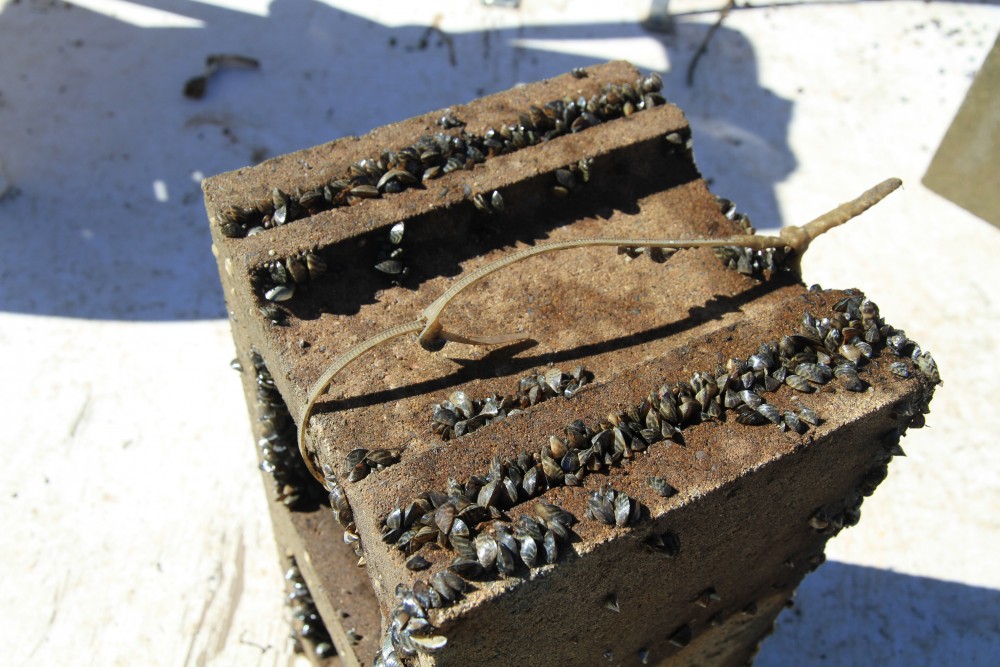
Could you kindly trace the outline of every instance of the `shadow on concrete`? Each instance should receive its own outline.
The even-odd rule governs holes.
[[[879,665],[883,667],[916,667],[938,665],[964,666],[996,664],[996,656],[1000,641],[1000,591],[862,566],[829,561],[804,580],[798,591],[793,609],[784,611],[779,618],[776,632],[763,643],[754,667],[783,667],[787,665]]]
[[[452,104],[605,60],[571,53],[582,42],[651,37],[639,23],[531,25],[448,34],[418,24],[392,28],[311,0],[274,0],[266,17],[180,0],[147,0],[145,6],[203,22],[200,28],[141,28],[69,4],[18,0],[0,11],[0,126],[5,137],[0,159],[12,189],[0,202],[0,237],[5,257],[0,268],[0,310],[24,314],[129,321],[169,321],[226,317],[198,182],[200,178]],[[780,224],[773,188],[797,165],[786,143],[792,104],[759,86],[753,49],[741,33],[722,27],[700,63],[695,87],[686,87],[684,71],[709,26],[676,20],[670,34],[653,34],[671,67],[663,73],[666,97],[683,108],[692,122],[699,166],[719,194],[733,199],[759,223]],[[181,95],[185,80],[201,72],[206,55],[215,53],[241,53],[260,60],[259,71],[225,70],[210,81],[205,98],[195,101]]]

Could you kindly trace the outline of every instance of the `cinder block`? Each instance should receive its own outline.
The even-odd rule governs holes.
[[[344,664],[547,665],[745,664],[804,575],[822,563],[825,541],[859,519],[861,501],[880,482],[906,428],[921,426],[938,375],[932,359],[886,322],[860,292],[808,289],[776,259],[742,250],[683,249],[664,263],[603,246],[540,255],[492,274],[447,306],[445,327],[461,334],[529,333],[534,342],[484,348],[455,343],[429,353],[410,334],[369,351],[339,374],[309,420],[308,446],[317,467],[328,466],[337,512],[320,506],[325,492],[298,458],[295,425],[306,409],[310,388],[340,353],[390,327],[412,320],[460,277],[529,244],[580,238],[722,238],[743,233],[749,222],[709,192],[691,158],[689,128],[680,110],[656,98],[655,83],[620,61],[528,85],[208,179],[203,189],[251,415],[258,431],[272,515],[281,549],[295,558]],[[440,132],[476,145],[458,169],[409,184],[443,159],[424,137]],[[594,114],[564,133],[542,116],[582,97]],[[406,176],[371,167],[386,152],[413,146]],[[623,113],[629,91],[609,84],[646,88]],[[423,570],[406,567],[418,555]]]

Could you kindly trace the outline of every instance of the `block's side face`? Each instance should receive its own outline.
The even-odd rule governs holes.
[[[570,553],[553,567],[518,571],[514,577],[490,577],[476,582],[464,601],[439,619],[441,631],[449,637],[448,649],[435,656],[434,664],[488,663],[500,655],[514,663],[536,664],[541,657],[549,664],[674,664],[744,664],[804,575],[822,562],[825,541],[842,527],[858,521],[860,502],[881,480],[895,442],[913,418],[912,406],[924,401],[927,382],[917,378],[903,379],[888,369],[895,357],[885,349],[865,371],[866,392],[850,392],[837,382],[814,394],[801,394],[786,386],[765,398],[783,410],[811,405],[824,421],[804,436],[767,426],[738,425],[732,415],[723,423],[695,424],[684,430],[684,445],[657,443],[616,469],[587,476],[579,488],[561,486],[543,495],[580,518]],[[646,507],[649,517],[628,528],[610,528],[585,517],[588,494],[609,483]],[[732,330],[707,335],[687,352],[676,351],[662,360],[666,368],[690,368],[714,363],[715,351],[731,352]],[[646,482],[652,476],[664,477],[678,488],[678,494],[662,499]],[[809,308],[819,317],[838,295],[808,294]],[[753,327],[764,335],[795,325],[786,303],[784,322]]]
[[[315,664],[331,667],[360,665],[356,655],[369,655],[378,646],[381,622],[378,605],[369,582],[357,565],[358,556],[340,537],[342,530],[335,522],[324,489],[312,479],[302,463],[296,446],[294,424],[281,397],[270,380],[270,373],[247,337],[245,329],[234,327],[234,337],[254,435],[257,439],[257,451],[279,554],[287,578],[292,568],[288,563],[294,561],[295,569],[308,589],[311,605],[303,597],[304,591],[292,588],[288,602],[293,634]],[[314,605],[324,622],[321,628],[308,615]],[[336,653],[326,644],[332,640]]]
[[[809,446],[783,456],[706,495],[690,500],[682,489],[678,506],[633,529],[578,529],[583,546],[593,539],[606,540],[599,546],[541,573],[447,627],[450,646],[435,659],[438,665],[467,664],[471,658],[487,664],[505,657],[513,664],[536,664],[541,655],[550,664],[597,664],[630,665],[744,664],[804,575],[822,562],[824,546],[831,534],[816,530],[809,522],[819,508],[842,506],[846,498],[858,493],[869,470],[884,463],[885,451],[871,433],[895,428],[899,422],[888,405],[877,413],[820,438]],[[652,550],[644,540],[669,532],[677,537],[680,547],[675,557]],[[707,467],[729,443],[724,439],[706,443],[692,437],[688,447],[705,447]],[[642,476],[639,465],[629,471],[630,477]],[[654,502],[649,494],[638,494],[638,500]],[[525,628],[540,628],[538,633],[526,633]]]

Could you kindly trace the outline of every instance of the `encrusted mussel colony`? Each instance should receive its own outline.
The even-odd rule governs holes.
[[[220,213],[217,221],[224,236],[236,238],[252,235],[324,211],[404,191],[454,171],[471,169],[491,157],[503,155],[666,103],[661,91],[663,82],[658,74],[652,73],[633,82],[607,83],[595,96],[575,98],[567,97],[532,106],[520,113],[515,121],[487,130],[482,135],[465,132],[463,122],[447,114],[450,121],[441,124],[458,130],[422,136],[411,145],[396,150],[386,149],[379,157],[366,158],[353,163],[340,177],[310,189],[286,193],[274,187],[271,199],[250,207],[230,207]]]
[[[887,346],[898,356],[907,357],[911,363],[900,361],[891,364],[897,368],[914,368],[907,377],[920,376],[925,392],[914,402],[898,406],[897,414],[904,422],[882,434],[879,439],[881,454],[847,495],[816,509],[808,518],[808,527],[828,539],[837,535],[841,530],[857,525],[861,517],[861,507],[865,497],[871,496],[879,485],[888,476],[888,465],[894,456],[906,456],[899,443],[908,428],[920,428],[924,426],[924,415],[928,410],[928,403],[935,387],[940,381],[936,365],[928,353],[922,352],[917,344],[907,339],[903,331],[897,331],[893,334],[896,343],[905,342],[903,348],[891,343]],[[821,553],[810,559],[810,571],[814,570],[825,560],[825,556]],[[790,566],[794,566],[794,561],[786,561]]]
[[[902,379],[919,378],[923,392],[914,400],[896,406],[896,414],[902,420],[899,425],[880,435],[879,443],[883,455],[866,471],[855,487],[843,498],[819,508],[808,519],[809,526],[817,532],[829,537],[835,536],[844,528],[856,525],[860,520],[861,514],[860,509],[865,497],[872,495],[877,487],[888,476],[888,464],[894,456],[906,456],[899,442],[909,428],[922,428],[925,424],[925,416],[928,412],[934,389],[941,381],[937,365],[930,353],[923,351],[917,343],[907,337],[905,331],[887,328],[884,344],[899,359],[889,365],[889,372]]]
[[[345,544],[352,546],[355,554],[359,559],[358,566],[365,566],[364,552],[357,529],[352,508],[343,488],[337,480],[337,476],[329,465],[323,465],[324,485],[329,495],[329,499],[335,520],[340,524],[344,531],[343,537]]]
[[[306,467],[298,451],[295,426],[286,404],[275,386],[274,380],[263,359],[256,351],[252,350],[249,356],[253,366],[256,389],[256,400],[255,405],[259,435],[258,446],[261,456],[260,469],[271,476],[273,483],[273,492],[276,499],[293,511],[306,511],[316,509],[322,496],[321,490]],[[243,368],[237,359],[231,365],[239,371]]]
[[[316,251],[305,251],[284,259],[271,259],[254,273],[253,280],[264,298],[270,302],[283,302],[294,297],[296,286],[316,279],[327,272],[327,264]]]
[[[373,449],[361,448],[355,448],[348,453],[345,459],[345,468],[349,482],[355,482],[365,478],[374,470],[381,470],[399,461],[398,454],[390,450],[382,448]]]
[[[285,580],[287,593],[286,602],[291,618],[292,631],[291,636],[297,652],[305,652],[307,647],[310,653],[321,659],[333,657],[336,653],[331,637],[319,613],[314,600],[299,569],[294,557],[288,556],[286,560]]]
[[[471,501],[467,492],[454,483],[448,495],[433,491],[422,493],[404,509],[399,507],[387,517],[383,539],[410,553],[433,541],[443,548],[452,548],[459,554],[446,569],[437,572],[426,579],[418,579],[410,586],[400,582],[395,591],[397,605],[390,614],[388,630],[372,664],[376,666],[404,665],[406,659],[420,653],[435,653],[447,646],[447,638],[434,627],[429,617],[430,610],[451,606],[461,599],[470,586],[466,581],[489,578],[497,574],[512,576],[557,561],[562,544],[570,540],[575,517],[556,505],[538,499],[533,505],[531,513],[522,513],[508,525],[497,519],[506,518],[498,508],[500,501],[491,501],[481,494],[489,487],[496,488],[495,480],[517,478],[521,463],[513,462],[508,466],[495,457],[488,477],[492,478]],[[418,555],[408,559],[407,566],[413,570],[425,570],[430,564]],[[476,533],[473,527],[488,521],[489,526]],[[505,486],[504,493],[510,493],[510,486]],[[518,459],[527,466],[527,460]]]
[[[713,247],[713,253],[727,268],[757,279],[762,279],[766,272],[773,273],[783,267],[787,254],[785,248],[771,248],[760,250],[735,246]],[[756,233],[748,215],[738,212],[736,205],[730,200],[723,198],[717,198],[716,202],[725,217],[736,224],[743,234],[751,235]]]
[[[434,404],[431,419],[433,432],[444,440],[449,440],[466,434],[556,396],[571,398],[584,386],[593,380],[593,375],[582,366],[577,366],[568,373],[556,368],[525,376],[519,381],[517,391],[503,396],[492,394],[483,399],[472,399],[462,390],[452,392],[447,400]]]
[[[578,366],[567,373],[555,367],[520,379],[516,393],[504,395],[492,394],[482,399],[472,399],[462,390],[453,391],[447,400],[434,404],[431,419],[432,431],[444,440],[462,436],[556,396],[571,398],[584,386],[593,380],[593,375],[582,366]],[[344,467],[348,482],[356,482],[367,477],[373,470],[381,470],[400,461],[398,452],[382,448],[375,449],[355,448],[346,455]]]
[[[352,164],[345,176],[321,187],[291,195],[275,188],[270,199],[251,209],[229,208],[220,215],[220,224],[224,235],[239,237],[248,235],[329,209],[404,191],[457,169],[470,169],[492,157],[502,155],[665,103],[660,91],[663,82],[656,73],[630,83],[608,83],[599,93],[588,98],[566,98],[531,107],[519,115],[517,121],[475,136],[462,130],[457,134],[439,133],[422,137],[414,144],[398,151],[386,150],[378,159],[366,158]],[[266,302],[283,302],[293,298],[298,287],[326,271],[326,265],[315,250],[288,258],[275,258],[253,272],[256,290]],[[389,277],[393,284],[401,284],[409,270],[404,258],[405,248],[402,244],[405,223],[396,223],[389,231],[389,243],[378,255],[373,268]],[[560,198],[569,196],[590,179],[591,160],[585,159],[573,165],[555,170],[551,193]],[[476,210],[486,214],[501,213],[505,208],[503,194],[495,190],[467,195]],[[672,132],[666,139],[673,147],[690,149],[689,139]],[[308,258],[309,270],[303,270]],[[313,263],[321,266],[314,272]]]
[[[603,489],[591,492],[588,496],[587,502],[586,517],[600,522],[610,526],[624,527],[632,523],[638,522],[641,517],[642,505],[624,493],[607,486]]]
[[[901,331],[885,323],[876,304],[850,289],[825,318],[805,312],[798,331],[763,345],[747,358],[732,358],[712,371],[694,373],[689,380],[663,385],[638,404],[612,413],[592,426],[576,419],[534,453],[523,451],[512,461],[494,457],[486,475],[474,475],[464,482],[450,479],[446,491],[424,491],[406,505],[394,509],[382,520],[382,539],[410,557],[406,564],[413,570],[426,570],[432,564],[415,553],[429,543],[456,553],[448,567],[409,587],[402,583],[396,591],[398,603],[374,665],[402,665],[410,655],[440,651],[448,641],[429,621],[428,610],[454,604],[468,588],[467,581],[528,574],[532,568],[555,563],[577,520],[569,512],[538,497],[550,488],[580,485],[587,474],[608,473],[663,441],[683,442],[683,431],[700,423],[734,418],[737,423],[752,426],[770,425],[800,435],[823,420],[799,398],[829,384],[854,392],[867,391],[865,376],[872,361],[885,347],[898,357],[891,369],[897,377],[920,377],[923,391],[919,399],[902,410],[907,423],[886,435],[884,445],[889,456],[898,452],[898,439],[907,426],[920,427],[940,376],[934,359]],[[637,500],[607,485],[587,495],[586,518],[618,529],[643,523],[642,504]],[[885,475],[884,464],[877,465],[865,476],[854,495],[836,508],[821,508],[809,521],[814,530],[830,532],[857,521],[860,496],[870,494]],[[670,531],[650,534],[641,541],[642,546],[671,558],[679,555],[681,538]],[[649,477],[647,486],[659,497],[671,497],[678,491],[663,477]],[[795,410],[781,410],[767,398],[778,391],[794,391]],[[530,512],[517,507],[533,501]]]

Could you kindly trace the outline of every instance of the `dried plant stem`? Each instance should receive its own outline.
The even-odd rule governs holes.
[[[390,328],[356,345],[335,359],[332,364],[310,388],[306,405],[298,426],[298,445],[304,461],[314,477],[322,483],[323,476],[308,450],[306,443],[308,424],[318,398],[326,392],[336,375],[353,361],[371,349],[394,338],[419,331],[418,342],[429,351],[439,351],[447,341],[476,345],[504,344],[530,339],[526,334],[506,334],[491,336],[463,335],[445,330],[439,319],[447,305],[463,291],[488,275],[534,256],[568,249],[599,246],[626,248],[648,248],[681,249],[734,246],[760,250],[787,248],[790,252],[790,269],[799,273],[801,257],[815,238],[859,215],[899,187],[902,181],[894,178],[886,180],[857,197],[820,216],[801,227],[793,226],[782,228],[779,236],[739,235],[718,239],[694,239],[590,238],[547,243],[529,247],[485,265],[462,277],[443,294],[424,309],[416,320]]]
[[[844,203],[811,221],[802,227],[810,241],[829,230],[844,223],[861,214],[879,202],[902,185],[902,181],[897,178],[891,178],[883,181],[853,200]],[[808,240],[805,247],[799,249],[800,254],[808,245]],[[788,229],[795,229],[795,227],[789,227]]]
[[[709,28],[696,50],[688,67],[686,74],[686,83],[688,87],[693,86],[695,73],[695,70],[701,57],[707,52],[709,43],[714,35],[735,5],[735,0],[726,0],[725,4],[720,10],[719,16],[715,23]]]

